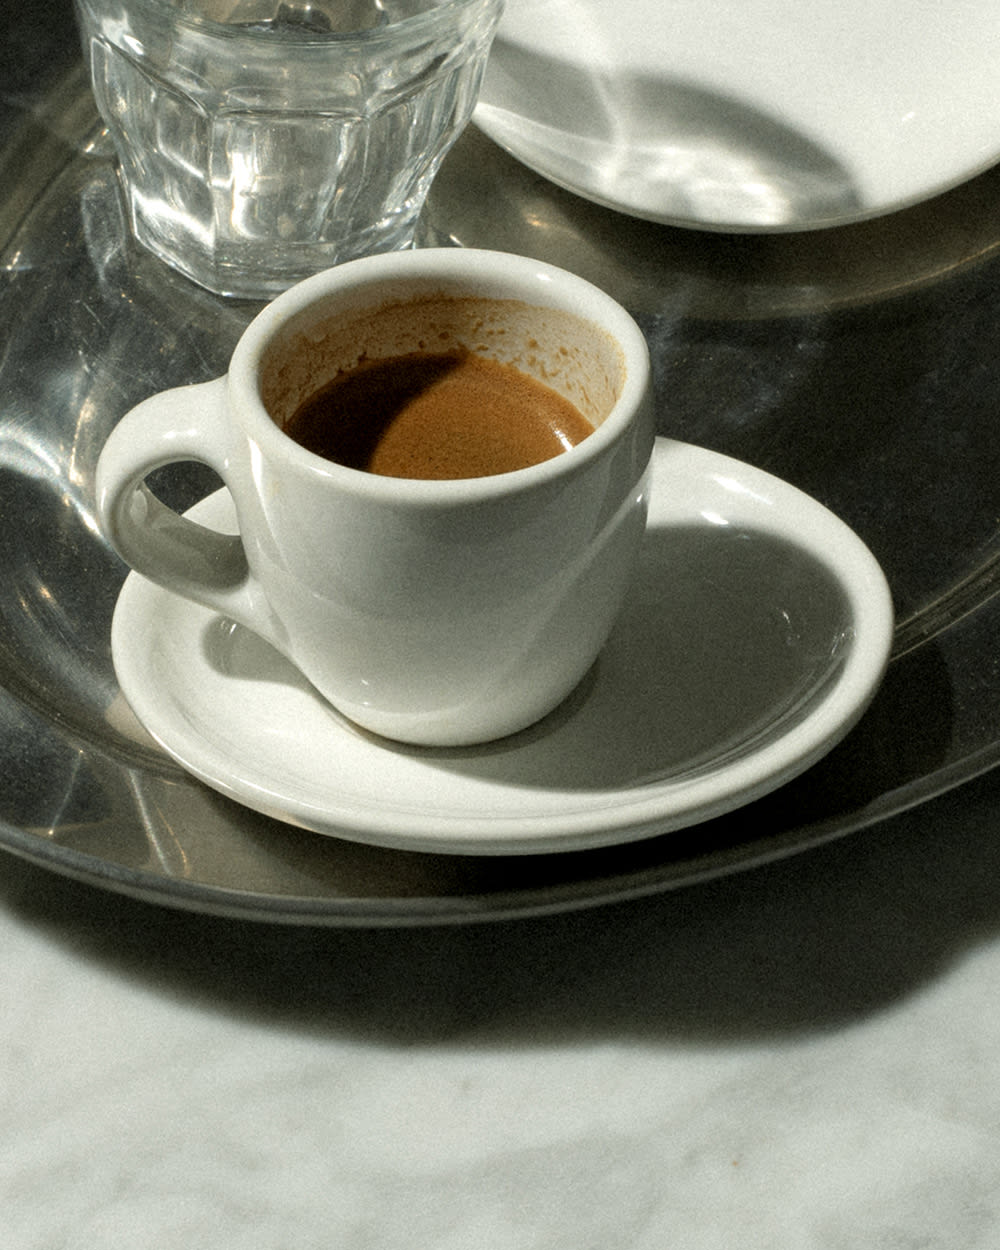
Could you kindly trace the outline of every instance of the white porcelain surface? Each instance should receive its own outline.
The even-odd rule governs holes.
[[[172,913],[80,886],[5,856],[0,865],[0,1197],[4,1250],[193,1250],[399,1250],[578,1250],[732,1250],[992,1250],[1000,1241],[1000,853],[1000,772],[858,837],[710,885],[600,910],[514,923],[411,931],[307,931]]]
[[[231,617],[269,641],[354,723],[396,740],[428,746],[464,746],[511,734],[535,723],[563,700],[588,671],[617,618],[644,534],[647,468],[655,434],[649,356],[643,332],[625,309],[596,286],[562,269],[508,253],[450,247],[379,254],[348,262],[297,284],[264,308],[241,335],[224,378],[155,393],[124,415],[102,446],[95,475],[100,529],[132,568],[175,592]],[[282,432],[300,405],[329,381],[365,361],[426,351],[429,344],[449,351],[462,347],[515,367],[567,398],[594,427],[586,438],[549,459],[511,472],[448,480],[423,480],[359,472],[306,450]],[[165,464],[198,460],[215,471],[235,499],[240,535],[223,539],[180,517],[151,494],[144,479]]]
[[[525,734],[469,750],[408,749],[361,733],[335,714],[280,655],[248,631],[133,574],[119,597],[112,632],[113,657],[121,689],[145,726],[175,759],[210,785],[256,809],[324,833],[406,849],[484,853],[566,850],[621,842],[695,823],[762,795],[809,766],[847,733],[879,684],[892,637],[889,591],[876,561],[852,531],[814,500],[768,474],[702,449],[660,438],[654,452],[649,524],[636,588],[596,669],[564,706]],[[219,491],[194,511],[214,526],[235,528],[227,494]]]
[[[476,116],[479,125],[524,162],[583,196],[650,220],[736,231],[781,230],[829,226],[884,213],[941,192],[1000,160],[1000,101],[995,84],[1000,52],[1000,8],[989,0],[959,0],[955,3],[853,0],[668,0],[508,0]]]

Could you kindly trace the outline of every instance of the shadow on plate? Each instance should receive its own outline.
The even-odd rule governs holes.
[[[829,224],[861,215],[865,207],[849,172],[832,154],[806,136],[741,99],[714,91],[693,82],[641,75],[618,68],[613,74],[584,64],[571,64],[505,41],[501,35],[493,46],[476,115],[484,130],[531,166],[545,171],[552,180],[597,201],[654,221],[695,223],[708,228],[762,230]]]
[[[566,703],[533,728],[496,742],[465,749],[416,748],[368,736],[378,750],[419,760],[429,768],[499,785],[564,793],[611,792],[621,797],[658,783],[687,781],[722,769],[790,733],[819,706],[837,679],[853,636],[850,608],[838,581],[814,556],[789,542],[759,531],[709,525],[649,527],[639,572],[620,621],[593,670]],[[203,658],[219,674],[245,682],[266,681],[304,691],[308,686],[292,666],[252,633],[214,617],[203,634]],[[331,721],[330,734],[355,732]]]

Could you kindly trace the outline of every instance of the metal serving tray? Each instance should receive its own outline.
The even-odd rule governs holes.
[[[219,374],[256,305],[219,301],[137,251],[128,239],[114,169],[79,62],[71,16],[56,5],[49,31],[38,37],[11,11],[0,101],[0,847],[83,881],[180,907],[284,922],[366,924],[460,921],[562,909],[658,891],[764,862],[864,828],[980,773],[1000,760],[1000,349],[1000,171],[994,170],[939,199],[881,220],[817,234],[722,237],[642,223],[582,201],[541,180],[471,128],[446,162],[427,209],[423,241],[520,251],[572,269],[601,284],[630,308],[647,332],[654,359],[662,433],[728,453],[791,481],[834,509],[869,545],[887,572],[899,616],[893,660],[874,706],[840,747],[796,782],[728,817],[621,848],[537,857],[472,858],[375,849],[304,832],[251,813],[187,777],[141,737],[118,696],[109,653],[109,621],[125,570],[94,528],[93,472],[104,437],[126,409],[154,390]],[[174,469],[159,484],[174,506],[186,506],[215,486],[202,473]]]

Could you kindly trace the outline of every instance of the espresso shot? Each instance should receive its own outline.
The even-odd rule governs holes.
[[[445,353],[414,352],[402,356],[364,361],[339,374],[295,410],[284,431],[305,449],[344,466],[382,476],[436,480],[473,478],[511,472],[540,463],[574,447],[594,429],[572,402],[511,364],[484,357],[461,346]]]
[[[272,421],[299,446],[331,462],[380,477],[421,480],[478,479],[507,474],[550,460],[580,444],[596,431],[614,408],[624,382],[625,366],[619,346],[602,328],[564,309],[536,306],[521,301],[432,289],[323,316],[319,309],[292,321],[273,341],[259,363],[259,395]]]

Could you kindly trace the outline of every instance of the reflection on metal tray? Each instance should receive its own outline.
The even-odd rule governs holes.
[[[647,225],[576,199],[533,175],[471,129],[445,164],[426,213],[425,241],[523,251],[579,271],[624,300],[648,333],[656,368],[661,432],[728,453],[789,480],[834,509],[870,546],[890,577],[899,619],[894,661],[872,709],[843,744],[799,781],[733,815],[623,848],[489,860],[378,849],[322,838],[268,820],[215,795],[166,762],[121,704],[108,655],[111,612],[125,571],[95,530],[92,490],[97,451],[120,414],[150,391],[219,374],[255,306],[219,301],[135,250],[127,238],[114,171],[71,48],[47,60],[44,89],[4,93],[0,188],[2,457],[0,461],[0,759],[0,846],[80,879],[174,905],[275,920],[335,924],[460,920],[554,910],[660,890],[765,861],[865,827],[985,770],[1000,758],[1000,448],[994,429],[1000,400],[1000,358],[992,346],[1000,311],[996,172],[893,218],[807,236],[732,238]],[[192,503],[214,485],[186,468],[166,471],[159,486],[177,507]]]

